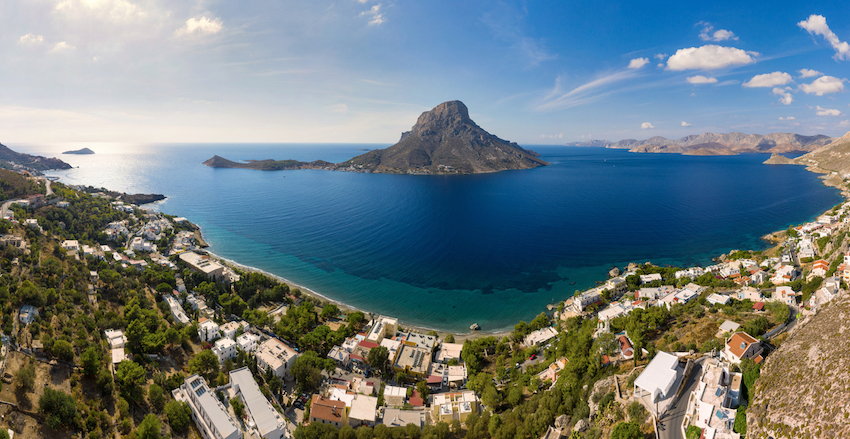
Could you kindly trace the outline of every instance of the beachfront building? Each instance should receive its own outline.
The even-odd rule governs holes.
[[[701,276],[705,273],[705,270],[700,267],[696,266],[686,269],[677,271],[675,274],[675,278],[678,279],[685,277],[693,280]]]
[[[284,379],[291,377],[291,370],[297,357],[296,351],[285,344],[281,341],[275,338],[270,338],[261,344],[256,351],[257,367],[264,371],[271,370],[274,375]]]
[[[206,342],[210,342],[220,337],[220,329],[218,324],[213,321],[203,317],[199,319],[198,332],[199,339]]]
[[[573,297],[572,303],[572,307],[575,312],[582,313],[589,306],[598,303],[602,301],[602,297],[601,292],[598,288],[593,288]]]
[[[399,333],[395,338],[405,344],[412,345],[425,349],[431,352],[433,351],[437,341],[437,336],[429,335],[413,332],[409,332],[405,333]]]
[[[401,347],[392,364],[393,369],[397,372],[403,372],[409,376],[420,378],[426,378],[431,361],[431,352],[429,349],[405,343]]]
[[[224,275],[224,267],[216,262],[212,261],[208,255],[203,255],[193,252],[184,252],[179,255],[179,258],[187,264],[193,270],[203,273],[208,277],[214,279],[223,279]]]
[[[524,345],[528,347],[540,345],[547,342],[558,335],[558,333],[554,328],[550,327],[546,327],[532,332],[525,337],[524,341]]]
[[[658,273],[651,273],[653,274],[644,275],[640,275],[640,279],[642,284],[650,283],[656,281],[663,281],[662,276]]]
[[[260,337],[257,335],[252,333],[246,332],[236,337],[236,344],[238,348],[245,352],[250,353],[255,351],[260,340]]]
[[[461,362],[461,354],[463,347],[463,343],[451,343],[443,342],[440,347],[437,353],[436,361],[442,363],[447,363],[451,360],[456,360],[457,362]]]
[[[398,329],[398,319],[384,316],[381,316],[374,320],[372,326],[365,339],[370,342],[378,344],[385,338],[395,336]]]
[[[175,297],[169,294],[165,294],[164,298],[168,305],[175,323],[189,324],[190,320],[186,314],[182,307]]]
[[[246,366],[230,372],[230,385],[235,394],[242,400],[245,407],[246,429],[256,437],[261,437],[265,439],[285,439],[287,436],[286,423],[283,417],[272,405],[261,392],[251,372]]]
[[[242,439],[243,435],[236,421],[231,416],[200,375],[195,374],[185,379],[183,384],[172,392],[175,400],[187,402],[191,410],[193,420],[204,439]]]
[[[463,423],[470,414],[479,412],[480,403],[474,392],[470,390],[466,390],[461,392],[457,392],[437,394],[433,395],[433,402],[431,407],[432,413],[432,419],[441,422],[445,422],[451,424],[453,420],[458,420]]]

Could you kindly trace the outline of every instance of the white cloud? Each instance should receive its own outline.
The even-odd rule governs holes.
[[[733,80],[728,80],[721,82],[716,85],[720,86],[727,86],[740,84],[741,81],[732,79]]]
[[[20,37],[18,43],[22,45],[33,46],[42,44],[44,41],[44,37],[41,35],[35,35],[30,33]]]
[[[794,119],[797,119],[793,116],[788,116],[790,117],[779,117],[778,119],[782,121],[796,120]]]
[[[633,69],[638,69],[649,63],[649,59],[644,57],[642,58],[636,58],[631,60],[628,66],[628,68]]]
[[[137,20],[146,16],[147,12],[137,5],[127,0],[65,0],[58,3],[54,9],[55,12],[69,18],[94,17],[106,21],[116,23],[125,23]]]
[[[707,77],[700,75],[695,75],[697,76],[689,77],[686,79],[688,83],[693,84],[713,84],[718,82],[716,78],[712,77]]]
[[[844,87],[843,83],[846,79],[841,79],[829,76],[822,76],[814,81],[810,84],[801,84],[800,87],[806,94],[815,94],[818,96],[823,96],[824,94],[835,93],[843,91]]]
[[[560,134],[555,134],[549,135],[543,134],[542,133],[540,137],[544,139],[562,139],[563,137],[563,133],[558,133]],[[584,138],[583,134],[582,137],[583,138]]]
[[[842,127],[846,127],[850,126],[850,120],[844,120],[839,123],[838,126]]]
[[[759,55],[754,52],[747,52],[743,50],[732,47],[725,47],[714,45],[705,45],[700,47],[695,47],[680,49],[672,56],[668,59],[667,64],[668,69],[676,71],[695,69],[702,69],[707,70],[718,69],[733,66],[750,64],[756,61],[751,55]]]
[[[823,74],[820,72],[815,70],[807,69],[802,69],[798,71],[800,75],[801,78],[805,78],[817,76]]]
[[[376,4],[366,11],[361,12],[358,16],[371,16],[371,18],[367,25],[379,25],[385,22],[386,20],[383,13],[380,13],[380,10],[383,4]]]
[[[64,41],[58,43],[49,51],[52,53],[61,53],[69,51],[75,49],[75,47],[74,46],[69,44]]]
[[[790,105],[793,101],[793,96],[785,89],[776,87],[772,89],[772,94],[780,96],[779,102],[785,105]]]
[[[772,73],[756,75],[750,80],[742,84],[743,87],[773,87],[786,84],[793,81],[791,74],[778,71]]]
[[[185,25],[176,31],[177,35],[210,35],[215,34],[223,30],[223,21],[219,18],[208,18],[205,16],[198,18],[191,18],[186,21]]]
[[[684,121],[682,121],[681,124],[682,127],[687,127],[691,126],[691,124]]]
[[[706,25],[705,26],[698,36],[704,41],[714,41],[716,42],[728,40],[738,40],[738,36],[735,36],[733,32],[724,29],[720,29],[716,31],[713,30],[713,26],[707,23],[702,23]]]
[[[554,88],[543,97],[544,102],[537,106],[537,111],[552,111],[560,109],[569,108],[590,102],[611,93],[610,91],[596,94],[590,94],[597,89],[634,77],[637,73],[633,70],[629,69],[603,76],[577,87],[565,93],[562,87],[562,79],[560,76],[556,78]]]
[[[655,127],[649,122],[645,122],[641,124],[641,129],[654,129]]]
[[[364,4],[369,0],[357,0],[359,3]]]
[[[653,56],[657,59],[660,61],[661,61],[665,60],[668,56],[668,54],[664,53],[660,53]]]
[[[842,114],[839,110],[835,109],[828,109],[818,106],[816,107],[817,111],[816,114],[819,116],[841,116]]]
[[[828,26],[824,16],[813,14],[806,20],[797,23],[798,26],[806,30],[811,34],[815,34],[823,36],[830,44],[836,52],[834,58],[838,60],[843,59],[850,59],[850,45],[846,41],[842,42],[838,37]]]

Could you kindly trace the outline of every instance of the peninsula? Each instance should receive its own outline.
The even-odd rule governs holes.
[[[240,168],[264,170],[303,169],[322,169],[357,172],[425,174],[463,174],[484,173],[520,169],[529,169],[548,165],[536,152],[524,149],[514,142],[509,142],[487,132],[470,119],[466,105],[459,101],[450,101],[441,104],[430,111],[422,113],[410,131],[403,133],[399,142],[389,148],[370,151],[339,164],[335,164],[323,161],[301,162],[294,160],[254,160],[243,163],[235,162],[216,156],[204,162],[207,166],[221,168]]]
[[[53,169],[71,169],[72,166],[57,158],[48,158],[15,152],[4,145],[0,143],[0,168],[8,169],[23,170],[34,173],[38,173],[41,171]]]
[[[705,133],[697,135],[692,135],[673,140],[658,136],[643,140],[627,139],[616,142],[611,142],[603,140],[593,140],[567,143],[566,146],[604,147],[615,149],[627,149],[631,152],[644,153],[676,153],[686,155],[735,155],[743,153],[778,153],[809,152],[828,144],[836,139],[823,135],[806,136],[790,133],[772,133],[764,135],[734,132],[730,133]]]
[[[94,153],[95,152],[88,148],[81,148],[83,149],[62,152],[64,153],[61,154],[83,155],[94,154]]]

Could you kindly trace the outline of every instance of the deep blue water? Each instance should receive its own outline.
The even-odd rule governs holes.
[[[197,145],[8,145],[14,150],[57,157],[60,151],[87,146],[96,151],[94,156],[59,156],[79,169],[52,173],[68,184],[87,184],[128,192],[163,193],[169,197],[154,208],[187,218],[200,225],[213,253],[280,275],[331,298],[365,310],[396,316],[405,322],[445,330],[465,331],[475,321],[486,331],[506,329],[541,312],[546,304],[564,299],[602,279],[611,266],[644,261],[675,265],[709,264],[711,258],[731,249],[767,247],[759,236],[810,219],[842,200],[837,190],[823,186],[816,176],[797,166],[761,166],[767,155],[700,157],[660,154],[633,154],[623,150],[565,147],[532,147],[553,165],[537,169],[468,176],[413,176],[311,171],[261,171],[210,168],[199,164],[215,154],[235,160],[267,158],[342,161],[361,153],[357,148],[380,148],[388,145],[249,145],[227,144]]]

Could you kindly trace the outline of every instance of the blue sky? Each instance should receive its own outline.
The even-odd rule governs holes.
[[[0,73],[0,142],[319,142],[394,143],[421,113],[447,100],[463,100],[477,124],[500,137],[523,144],[555,144],[591,138],[614,140],[660,136],[672,138],[705,132],[789,132],[838,136],[850,131],[850,6],[845,2],[668,2],[531,2],[371,0],[303,1],[7,0],[0,2],[0,50],[4,55]]]

